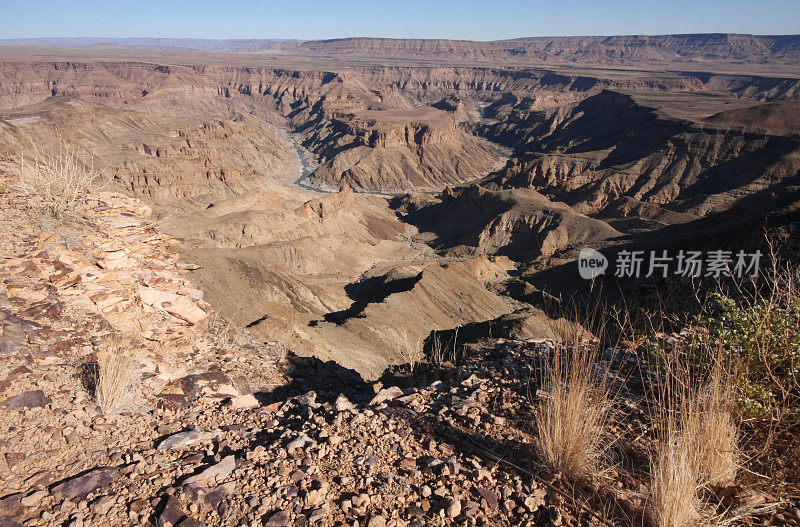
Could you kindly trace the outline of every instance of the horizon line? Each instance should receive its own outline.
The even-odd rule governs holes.
[[[680,36],[710,36],[714,35],[725,36],[770,37],[800,37],[800,33],[768,34],[729,32],[711,31],[713,32],[679,33],[666,33],[596,34],[548,35],[532,35],[498,39],[480,40],[461,38],[370,36],[363,35],[342,37],[314,38],[309,39],[301,38],[242,37],[229,38],[160,36],[156,37],[135,36],[115,37],[80,36],[59,37],[49,36],[0,38],[0,42],[49,40],[54,41],[87,40],[107,41],[122,40],[192,40],[225,42],[248,41],[312,42],[365,39],[400,40],[422,40],[476,42],[487,43],[531,39],[564,38],[601,38],[624,37],[657,37]]]

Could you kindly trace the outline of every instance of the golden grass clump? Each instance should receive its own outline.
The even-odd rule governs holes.
[[[650,474],[651,479],[650,490],[649,515],[652,523],[658,527],[687,527],[701,524],[699,491],[702,485],[702,480],[699,470],[698,453],[696,447],[696,436],[692,436],[692,430],[683,430],[679,421],[688,418],[691,410],[684,408],[680,417],[674,415],[667,417],[667,422],[662,424],[661,436],[651,461]]]
[[[134,361],[129,356],[118,353],[106,353],[98,358],[99,367],[95,395],[96,401],[105,414],[113,414],[121,408],[129,394],[129,390],[133,373]]]
[[[700,395],[699,411],[696,416],[696,440],[700,466],[699,470],[703,479],[703,484],[710,486],[727,486],[734,483],[738,466],[737,444],[739,433],[739,428],[732,410],[735,388],[733,377],[728,375],[718,359],[714,367],[708,385]]]
[[[739,429],[731,406],[735,389],[734,378],[723,365],[722,353],[716,353],[707,379],[702,379],[699,374],[680,362],[681,353],[669,357],[670,362],[661,374],[658,398],[658,408],[652,417],[657,436],[657,445],[651,460],[650,475],[650,500],[648,510],[651,521],[656,527],[686,527],[709,524],[708,514],[704,514],[701,496],[703,489],[712,486],[722,487],[734,484],[737,470],[737,444]]]
[[[544,367],[544,386],[548,393],[540,397],[534,409],[538,438],[538,449],[543,460],[554,470],[574,479],[583,479],[602,470],[602,459],[608,447],[603,438],[610,420],[609,387],[604,378],[598,377],[593,369],[597,351],[584,349],[578,344],[562,344],[555,347],[550,361]]]

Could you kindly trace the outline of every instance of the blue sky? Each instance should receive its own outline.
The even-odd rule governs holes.
[[[267,1],[223,0],[129,1],[64,0],[48,2],[36,0],[0,0],[0,38],[93,36],[100,37],[274,38],[314,39],[359,36],[450,38],[485,40],[532,36],[688,33],[703,32],[732,32],[766,34],[800,34],[800,0],[698,0],[688,1],[570,0],[530,1],[502,0],[421,1],[417,0],[350,0],[328,1],[300,0]]]

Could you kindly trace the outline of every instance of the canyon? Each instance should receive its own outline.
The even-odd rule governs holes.
[[[798,207],[799,159],[797,44],[791,37],[701,36],[526,39],[493,43],[359,39],[312,42],[128,42],[123,58],[109,59],[110,49],[73,40],[74,50],[40,47],[48,42],[4,42],[0,67],[0,151],[9,160],[31,155],[32,150],[52,148],[59,137],[77,146],[111,189],[145,200],[162,228],[182,240],[179,252],[198,267],[190,275],[221,315],[262,339],[283,342],[298,353],[336,361],[374,380],[390,365],[407,362],[410,349],[467,326],[498,328],[496,336],[538,338],[551,337],[544,299],[562,297],[576,287],[574,280],[553,278],[583,247],[614,248],[660,240],[662,244],[700,244],[738,231],[738,241],[756,239],[764,228],[789,229]],[[764,62],[782,75],[763,75]]]
[[[644,261],[641,276],[617,276],[612,262],[603,274],[585,280],[577,259],[587,247],[618,263],[622,254],[760,251],[764,262],[797,265],[800,247],[800,36],[694,35],[526,38],[494,42],[361,38],[328,40],[80,39],[0,40],[0,411],[0,525],[27,525],[217,525],[419,527],[426,525],[660,525],[654,506],[662,453],[684,442],[662,435],[670,405],[686,403],[669,390],[673,373],[659,369],[666,351],[712,335],[713,351],[744,359],[725,338],[762,340],[773,330],[779,345],[755,358],[751,346],[718,408],[710,403],[720,372],[697,362],[699,427],[718,415],[731,417],[733,447],[714,454],[741,463],[726,483],[692,486],[685,501],[707,524],[800,526],[797,484],[796,385],[782,384],[784,401],[776,404],[770,391],[783,366],[757,366],[797,343],[797,275],[763,272],[777,322],[759,326],[761,305],[713,304],[711,323],[697,315],[701,294],[724,292],[722,277],[660,276]],[[561,470],[543,443],[549,429],[564,430],[556,446],[596,433],[603,459],[578,475]],[[550,427],[541,413],[562,394],[587,398],[563,427]],[[32,174],[90,176],[74,194],[50,181],[31,183]],[[774,406],[753,416],[740,397]],[[728,289],[747,290],[748,282],[729,280]],[[688,462],[663,472],[700,469]],[[595,446],[578,442],[578,457]]]

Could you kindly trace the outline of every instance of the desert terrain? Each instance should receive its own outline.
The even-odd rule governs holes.
[[[155,39],[0,40],[0,174],[2,181],[0,288],[0,396],[10,417],[0,439],[8,470],[0,478],[0,516],[10,525],[152,525],[638,525],[653,520],[641,465],[647,465],[647,378],[634,355],[616,355],[576,307],[597,301],[645,311],[692,298],[692,280],[616,280],[612,270],[595,282],[579,278],[576,260],[586,246],[614,256],[626,251],[775,250],[781,262],[797,263],[800,246],[800,37],[711,34],[650,37],[554,37],[491,42],[373,39],[298,41]],[[623,380],[615,410],[627,414],[612,430],[631,459],[615,462],[612,474],[577,483],[554,468],[531,468],[539,366],[568,335],[605,344],[601,362]],[[790,476],[800,464],[800,450],[790,450],[792,459],[763,480],[747,475],[710,490],[719,518],[756,525],[800,525],[799,496]],[[37,215],[39,194],[23,184],[25,168],[68,150],[94,177],[67,220]],[[103,365],[101,349],[112,340],[138,357],[136,396],[121,413],[102,412],[76,376],[82,364]]]

